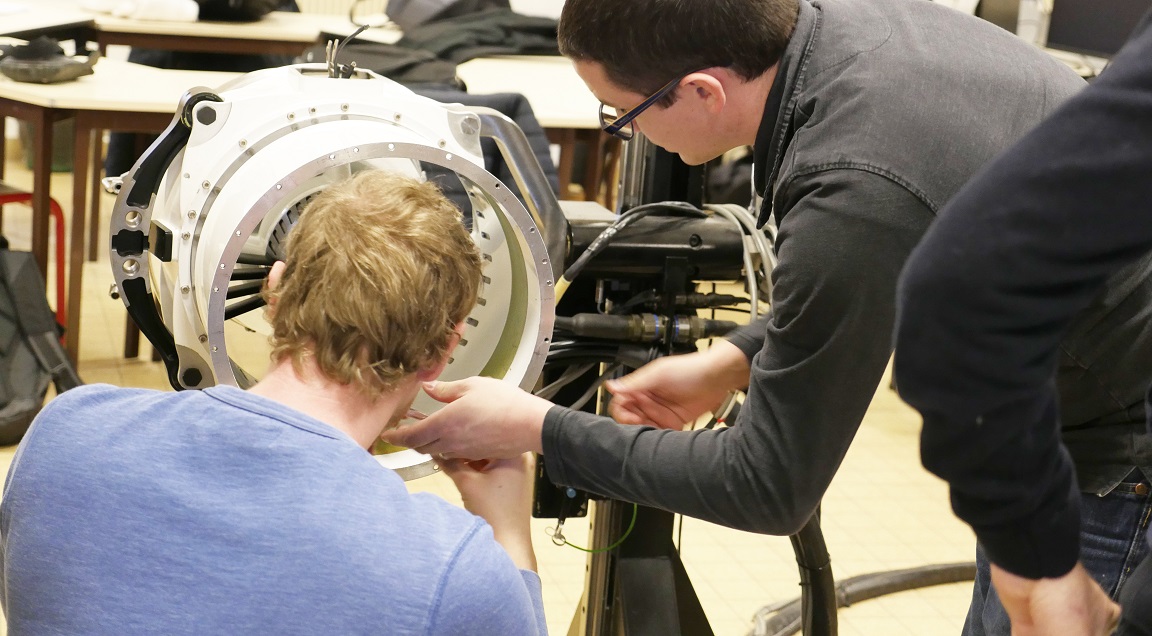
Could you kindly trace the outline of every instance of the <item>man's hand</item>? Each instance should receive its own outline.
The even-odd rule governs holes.
[[[660,358],[621,378],[607,382],[604,386],[613,394],[608,413],[619,422],[627,424],[650,424],[661,428],[680,429],[705,413],[718,407],[728,392],[746,387],[749,380],[750,364],[740,349],[725,340],[706,351]]]
[[[529,452],[510,459],[469,462],[462,460],[443,460],[439,462],[443,470],[453,481],[461,494],[464,508],[483,518],[492,526],[495,538],[509,554],[515,564],[521,569],[536,570],[536,562],[531,540],[530,518],[532,499],[534,457]]]
[[[1013,636],[1045,636],[1049,635],[1106,636],[1114,633],[1120,618],[1120,606],[1113,602],[1080,564],[1067,574],[1059,578],[1039,579],[1028,579],[1010,573],[992,564],[991,569],[991,580],[1010,618]]]
[[[544,417],[553,404],[507,383],[490,378],[475,377],[454,382],[431,382],[424,385],[425,392],[431,397],[448,405],[421,421],[385,431],[380,438],[387,443],[414,449],[441,459],[512,459],[528,451],[542,453],[542,432]]]

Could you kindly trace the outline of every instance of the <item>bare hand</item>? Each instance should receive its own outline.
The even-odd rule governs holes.
[[[385,442],[414,449],[438,458],[467,459],[511,459],[529,451],[542,453],[541,435],[544,417],[553,404],[507,383],[490,378],[475,377],[454,382],[430,382],[423,386],[429,397],[448,404],[422,421],[386,431],[380,436]]]
[[[993,564],[991,568],[991,580],[1011,621],[1013,636],[1075,635],[1080,636],[1106,636],[1114,633],[1120,618],[1120,606],[1113,602],[1080,564],[1067,574],[1059,578],[1029,579],[1012,574]]]
[[[532,499],[534,457],[529,452],[511,459],[470,462],[462,460],[443,460],[439,462],[443,470],[453,481],[460,492],[464,506],[469,511],[485,519],[492,527],[496,539],[509,554],[518,568],[536,571],[536,563],[531,541],[530,519]]]
[[[660,358],[621,378],[607,382],[604,386],[613,394],[608,413],[620,423],[653,425],[661,428],[680,429],[704,414],[717,408],[729,392],[746,386],[749,378],[750,366],[742,351],[726,341],[718,343],[708,351]]]

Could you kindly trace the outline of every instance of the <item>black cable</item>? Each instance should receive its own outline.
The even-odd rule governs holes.
[[[339,54],[342,52],[346,45],[352,41],[371,26],[366,24],[365,24],[360,26],[349,35],[342,40],[337,47],[333,56],[334,60],[338,59]]]
[[[834,636],[838,631],[837,614],[838,606],[833,575],[831,570],[830,559],[819,522],[820,513],[818,508],[817,511],[797,533],[790,536],[794,550],[800,575],[802,592],[801,603],[801,629],[806,636]]]
[[[574,410],[579,410],[596,395],[602,384],[620,370],[622,365],[615,364],[611,366],[595,380],[593,381],[584,394],[567,407]]]
[[[570,365],[566,371],[556,380],[534,392],[534,395],[550,400],[563,388],[589,371],[598,363],[594,362],[589,362],[581,365]]]
[[[659,350],[654,347],[644,347],[628,344],[615,347],[608,347],[586,350],[579,350],[556,352],[550,352],[546,360],[546,365],[568,365],[591,362],[596,363],[619,363],[629,368],[635,369],[643,366],[658,357]]]
[[[656,301],[658,296],[655,290],[647,290],[636,295],[614,308],[610,313],[615,314],[620,314],[629,313],[633,307],[647,303]]]
[[[847,579],[836,585],[836,607],[847,607],[860,602],[888,594],[931,586],[971,581],[975,576],[975,563],[969,562],[933,565],[859,575]],[[748,636],[789,636],[801,631],[802,598],[771,605],[759,610],[754,618],[755,626]]]
[[[356,67],[354,60],[349,66],[338,63],[338,59],[345,46],[371,26],[367,24],[360,26],[349,35],[341,40],[332,53],[329,69],[330,74],[335,71],[334,77],[345,79],[351,77]]]

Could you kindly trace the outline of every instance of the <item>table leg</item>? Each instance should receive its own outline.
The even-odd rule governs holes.
[[[88,246],[88,262],[97,262],[99,252],[104,246],[99,243],[101,225],[100,224],[100,206],[103,190],[101,182],[102,170],[102,142],[103,130],[94,130],[92,137],[92,143],[89,155],[91,165],[89,181],[90,195],[88,206],[89,239]]]
[[[6,156],[6,134],[0,134],[0,182],[4,178],[7,157]],[[0,133],[6,132],[6,124],[7,118],[3,116],[0,116]]]
[[[576,134],[574,129],[567,128],[561,129],[554,128],[545,130],[550,142],[559,145],[560,149],[559,164],[557,168],[559,183],[559,198],[563,200],[570,199],[569,189],[572,179],[572,172],[574,161]]]
[[[87,187],[86,181],[93,144],[93,132],[87,119],[82,112],[75,116],[73,171],[73,193],[70,241],[68,262],[69,266],[69,277],[67,323],[65,347],[74,364],[78,362],[80,335],[80,320],[83,271],[85,264],[85,219]]]
[[[125,359],[129,359],[138,357],[139,351],[140,332],[137,326],[129,315],[127,319],[125,327],[125,338],[123,355]]]
[[[0,115],[0,182],[4,181],[3,180],[7,158],[6,151],[6,124],[7,118]],[[3,205],[0,205],[0,232],[2,232],[3,224]]]
[[[46,109],[36,109],[30,122],[33,128],[33,149],[32,226],[31,249],[42,276],[46,279],[47,272],[50,184],[52,169],[52,142],[53,120]]]
[[[586,151],[584,165],[583,183],[584,197],[585,201],[595,201],[599,200],[602,173],[604,145],[603,133],[598,130],[581,130],[579,136],[585,145]]]

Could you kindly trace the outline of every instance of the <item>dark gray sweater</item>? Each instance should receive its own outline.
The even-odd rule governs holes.
[[[779,228],[772,312],[769,319],[732,339],[753,359],[748,396],[737,424],[729,429],[686,432],[618,425],[609,419],[556,407],[548,414],[542,434],[550,474],[559,483],[748,530],[776,534],[792,534],[807,520],[824,494],[859,425],[890,356],[897,277],[903,263],[940,208],[980,166],[1036,125],[1046,113],[1084,86],[1076,74],[1038,50],[994,26],[938,5],[917,0],[801,0],[799,19],[764,112],[755,148],[757,184],[766,199],[760,221],[773,213]]]

